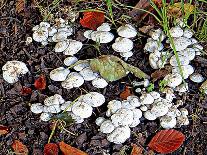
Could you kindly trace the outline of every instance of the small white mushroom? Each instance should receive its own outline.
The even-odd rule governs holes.
[[[73,69],[77,71],[81,71],[83,69],[90,66],[89,65],[88,63],[82,63],[80,64],[79,64],[73,67]]]
[[[127,99],[127,100],[129,103],[130,104],[135,107],[139,107],[141,104],[138,97],[133,95],[132,96],[128,96]]]
[[[49,97],[47,97],[44,101],[44,105],[48,106],[55,105],[59,105],[64,103],[65,101],[62,97],[61,95],[57,94],[54,95]]]
[[[148,120],[155,120],[157,117],[152,113],[150,113],[152,112],[148,110],[148,112],[147,110],[144,114],[144,117]]]
[[[193,47],[195,50],[196,51],[202,51],[203,49],[203,47],[199,44],[194,44]]]
[[[97,31],[107,31],[107,32],[111,30],[109,23],[102,23],[101,26],[100,25],[97,29]]]
[[[70,56],[72,57],[68,57],[64,59],[64,63],[67,67],[68,66],[72,65],[78,61],[78,59],[74,56]]]
[[[68,23],[68,22],[61,18],[56,18],[55,20],[55,24],[57,28],[65,27]]]
[[[140,101],[142,105],[146,105],[151,104],[155,101],[154,100],[153,96],[148,93],[145,93],[140,96]]]
[[[75,122],[77,124],[84,122],[84,118],[81,118],[81,117],[74,114],[75,113],[70,113],[70,114],[72,118]]]
[[[109,118],[112,114],[116,113],[120,108],[121,110],[122,104],[120,101],[116,100],[112,100],[108,103],[107,107],[108,109],[106,114]]]
[[[44,106],[40,103],[34,103],[36,104],[32,104],[30,108],[31,111],[36,114],[42,113],[43,111]]]
[[[27,46],[28,45],[31,43],[32,43],[32,37],[27,37],[25,42]]]
[[[181,66],[181,67],[183,75],[183,78],[186,79],[194,72],[194,68],[190,65],[185,65]],[[172,68],[172,73],[176,73],[180,74],[180,71],[178,66]]]
[[[127,58],[131,57],[133,54],[133,52],[131,51],[127,51],[129,52],[121,52],[120,54],[122,57]]]
[[[67,39],[67,33],[63,31],[55,33],[52,37],[53,42],[58,42],[63,41]]]
[[[181,28],[182,27],[176,26],[174,27],[172,27],[169,31],[170,35],[173,37],[177,38],[182,36],[184,32]]]
[[[94,80],[97,76],[92,70],[90,67],[87,67],[83,69],[79,72],[81,74],[85,81],[90,81]]]
[[[174,40],[174,43],[176,51],[181,51],[185,49],[190,45],[191,45],[191,40],[189,38],[183,37],[178,37],[180,38],[176,38],[172,39]],[[170,45],[171,47],[173,46],[171,45]]]
[[[114,51],[119,52],[128,52],[132,50],[133,48],[133,43],[130,39],[126,38],[118,37],[117,39],[116,37],[115,43],[112,44],[112,47]]]
[[[92,85],[97,88],[105,88],[108,84],[106,80],[100,77],[95,78],[92,82]]]
[[[106,133],[107,134],[112,132],[115,128],[116,127],[112,124],[111,120],[105,120],[100,126],[100,130],[102,133]]]
[[[55,46],[55,52],[57,53],[65,51],[69,44],[67,41],[62,41],[58,42]]]
[[[150,66],[154,69],[159,69],[158,62],[161,58],[161,53],[157,50],[155,50],[155,52],[150,53],[149,58],[149,62]]]
[[[84,79],[83,78],[79,73],[75,72],[71,72],[67,77],[66,80],[61,83],[62,87],[67,89],[71,89],[75,87],[75,88],[79,87],[84,83]]]
[[[190,75],[190,80],[196,83],[200,83],[204,81],[204,77],[200,74],[198,73],[194,73]]]
[[[47,22],[40,22],[39,26],[42,27],[49,28],[50,26],[51,25]]]
[[[184,83],[182,84],[181,84],[175,88],[175,91],[177,91],[181,93],[186,92],[188,91],[189,87],[188,88],[188,83]]]
[[[176,119],[177,118],[173,117],[167,115],[160,118],[160,124],[163,128],[167,129],[174,128],[176,125]]]
[[[178,55],[179,57],[180,65],[184,65],[182,66],[187,65],[188,65],[190,61],[188,57],[183,55]],[[173,55],[170,59],[170,64],[173,66],[178,66],[177,60],[175,55]]]
[[[70,70],[66,68],[62,67],[58,67],[60,68],[57,68],[51,71],[50,74],[50,79],[52,79],[54,81],[64,81],[69,73],[70,73]]]
[[[132,38],[136,36],[137,35],[137,31],[133,26],[129,24],[125,24],[124,26],[120,26],[117,30],[118,35],[125,38]]]
[[[18,81],[19,76],[26,74],[29,71],[25,63],[20,61],[7,61],[5,65],[2,67],[3,75],[4,80],[8,82],[9,83],[14,83]]]
[[[54,105],[48,106],[44,106],[43,112],[50,113],[55,113],[53,114],[58,113],[61,111],[60,106],[61,105],[55,104]]]
[[[121,144],[125,142],[130,136],[130,128],[127,126],[119,126],[121,127],[117,127],[113,132],[108,135],[107,136],[107,140],[116,144]]]
[[[64,53],[66,55],[71,55],[72,56],[80,51],[83,45],[82,42],[74,40],[68,40],[69,45],[68,46],[65,50]]]
[[[101,126],[101,125],[106,119],[103,117],[100,117],[96,118],[96,122],[95,120],[96,125]]]
[[[73,31],[72,27],[68,25],[66,25],[66,26],[58,29],[58,32],[63,32],[67,34],[67,36],[68,36],[72,35]]]
[[[183,36],[187,38],[191,38],[193,36],[193,32],[189,29],[187,27],[184,31]]]
[[[92,114],[92,110],[93,110],[91,106],[84,102],[79,101],[75,103],[72,107],[72,112],[76,115],[82,118],[87,118],[91,116]]]
[[[133,121],[130,125],[130,127],[136,127],[140,122],[140,120],[139,120],[142,116],[142,111],[139,109],[132,109],[133,115]]]
[[[133,80],[132,85],[135,87],[144,85],[142,86],[147,87],[148,87],[150,83],[149,79],[143,79],[145,80],[140,82],[134,81]]]
[[[117,127],[117,126],[121,126],[130,125],[133,121],[133,112],[131,110],[127,109],[119,109],[116,113],[111,116],[112,123]]]
[[[154,106],[151,108],[151,113],[157,117],[164,116],[166,113],[167,115],[168,109],[168,108],[165,104],[165,102],[164,104],[161,100],[160,102],[158,102],[152,105]]]
[[[174,94],[174,90],[172,88],[168,87],[166,87],[165,89],[164,87],[163,93],[167,94],[166,95],[165,99],[169,101],[170,102],[172,102],[174,98],[176,98]]]
[[[41,28],[40,26],[40,28],[35,31],[34,31],[33,35],[33,39],[37,42],[42,42],[47,40],[48,36],[48,32],[45,28]]]
[[[84,35],[85,38],[90,39],[91,39],[91,33],[94,31],[92,30],[89,30],[85,31],[83,35]]]
[[[182,83],[182,78],[180,74],[178,73],[172,73],[174,74],[169,74],[165,76],[164,80],[166,81],[167,85],[168,86],[174,88]]]
[[[144,50],[150,52],[150,53],[155,51],[156,50],[160,51],[164,48],[163,44],[158,42],[159,41],[156,41],[151,38],[152,39],[149,39],[145,45]]]
[[[186,116],[189,114],[187,109],[186,108],[182,108],[180,109],[181,115]]]
[[[148,107],[144,105],[142,105],[141,107],[140,105],[140,110],[145,112],[146,111],[148,110]]]
[[[195,44],[199,42],[194,38],[191,38],[191,44]]]
[[[187,116],[180,115],[182,116],[177,117],[177,125],[175,126],[180,127],[183,125],[189,125],[189,121]]]
[[[101,94],[97,92],[91,92],[83,96],[82,101],[88,104],[93,107],[98,107],[102,105],[105,101],[105,99],[104,95]]]
[[[48,30],[48,34],[51,38],[57,31],[58,30],[54,27],[50,27],[46,30]]]
[[[164,40],[166,36],[165,36],[163,31],[159,28],[160,29],[152,30],[149,32],[149,36],[153,37],[151,38],[153,39],[161,42],[162,41]]]
[[[61,105],[60,108],[60,109],[64,111],[67,107],[67,110],[65,111],[71,111],[72,109],[72,104],[71,103],[73,102],[69,101],[67,101]]]
[[[192,48],[186,48],[185,50],[178,52],[178,56],[183,55],[183,56],[188,58],[189,60],[193,60],[195,57],[196,53],[194,49]]]
[[[48,113],[41,113],[40,118],[40,120],[44,121],[48,121],[52,118],[52,114]]]
[[[155,100],[160,98],[160,93],[156,92],[157,91],[153,91],[149,93],[154,99]]]
[[[93,31],[91,34],[91,39],[96,42],[101,43],[107,43],[111,42],[114,38],[114,36],[111,32],[103,31]]]

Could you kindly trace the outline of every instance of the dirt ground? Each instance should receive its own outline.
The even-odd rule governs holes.
[[[83,93],[83,90],[92,91],[97,91],[105,95],[107,102],[113,99],[119,99],[119,95],[123,90],[124,86],[130,83],[130,80],[138,80],[132,74],[116,82],[111,82],[104,90],[93,88],[90,82],[86,83],[79,89],[66,90],[61,87],[60,84],[49,79],[49,72],[53,69],[63,65],[63,60],[67,57],[62,54],[54,52],[54,45],[42,46],[38,43],[33,41],[30,45],[26,45],[25,41],[28,36],[32,36],[32,27],[42,21],[42,17],[37,8],[32,7],[30,0],[26,4],[26,13],[18,15],[15,11],[15,1],[7,0],[4,6],[0,10],[0,69],[8,60],[17,60],[25,62],[31,72],[25,76],[21,77],[19,81],[13,85],[9,84],[2,79],[2,70],[0,70],[0,124],[10,127],[10,132],[5,136],[0,136],[0,155],[7,155],[12,154],[11,145],[14,139],[19,139],[27,146],[31,155],[42,155],[43,149],[49,137],[51,130],[51,123],[39,121],[39,115],[33,114],[30,110],[31,103],[43,102],[46,97],[57,93],[61,95],[67,100],[73,100]],[[132,131],[131,137],[123,144],[118,145],[111,143],[106,140],[106,135],[99,132],[98,127],[95,123],[96,118],[105,114],[107,108],[106,104],[94,110],[93,116],[87,119],[81,124],[73,124],[66,127],[70,132],[78,134],[75,136],[64,131],[57,130],[51,142],[58,142],[63,141],[86,152],[91,155],[101,155],[108,150],[111,155],[120,155],[124,151],[128,154],[132,142],[144,148],[144,154],[148,154],[149,149],[147,145],[149,141],[156,132],[161,129],[158,121],[150,121],[142,120],[140,124],[136,127],[131,129]],[[189,114],[190,125],[179,128],[185,135],[186,139],[184,143],[173,155],[203,155],[207,154],[207,97],[204,95],[200,95],[198,91],[199,85],[187,80],[190,90],[181,98],[185,104],[183,105],[189,110]],[[143,48],[148,36],[142,35],[134,40],[135,46],[133,50],[135,53],[127,62],[138,67],[150,75],[152,71],[148,61],[148,55],[143,52]],[[40,74],[45,74],[47,81],[47,88],[43,91],[34,90],[32,94],[27,96],[22,96],[20,93],[22,86],[29,86],[34,89],[33,82]],[[195,67],[195,71],[207,77],[207,61],[206,57],[198,57],[191,63]],[[100,55],[93,47],[85,47],[76,56],[81,59],[92,58]],[[79,22],[75,22],[75,34],[72,39],[80,40],[84,43],[88,43],[83,36],[84,29],[80,26]],[[99,6],[106,7],[101,3],[95,2],[85,3],[87,2],[76,5],[76,9],[83,9],[89,6],[95,8]],[[112,54],[119,56],[111,49],[109,44],[100,46],[101,54]],[[115,9],[114,15],[116,19],[128,10],[123,10]],[[135,5],[137,1],[121,0],[125,4]],[[138,27],[146,25],[146,21],[140,24],[131,23]],[[65,1],[59,6],[68,5],[71,2]],[[205,42],[202,44],[205,46]]]

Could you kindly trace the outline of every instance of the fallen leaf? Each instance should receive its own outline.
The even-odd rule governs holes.
[[[157,70],[151,74],[152,79],[153,77],[152,81],[154,82],[163,78],[168,74],[169,74],[169,71],[165,69],[161,69],[163,70]]]
[[[96,28],[98,27],[103,23],[105,19],[104,14],[103,12],[91,11],[89,12],[83,12],[83,17],[84,18],[80,19],[80,24],[84,27],[94,30],[98,29]]]
[[[57,144],[53,143],[49,143],[45,145],[44,148],[44,155],[58,155],[58,153],[59,149]]]
[[[25,0],[17,0],[16,3],[16,13],[19,13],[23,11],[25,7]]]
[[[29,151],[27,147],[21,142],[18,140],[14,140],[13,145],[12,143],[12,147],[15,153],[18,154],[24,155],[28,155]]]
[[[147,34],[150,30],[154,28],[154,25],[148,25],[144,26],[140,28],[139,27],[139,31],[145,34]]]
[[[130,90],[128,86],[126,86],[124,91],[120,93],[120,98],[124,100],[126,100],[128,96],[132,95]]]
[[[61,150],[64,155],[88,155],[88,154],[76,148],[69,145],[62,141],[62,142],[59,143],[60,150]]]
[[[46,87],[46,79],[44,75],[40,75],[39,78],[36,79],[34,83],[34,85],[37,90],[44,90]]]
[[[21,90],[21,94],[24,95],[28,95],[32,93],[32,89],[28,87],[23,86]]]
[[[1,125],[0,126],[0,136],[8,133],[9,130],[7,126]]]
[[[142,155],[143,148],[140,147],[135,144],[132,144],[132,148],[133,147],[130,155]]]
[[[179,148],[183,143],[183,142],[185,139],[185,135],[182,133],[178,131],[173,129],[168,129],[170,130],[162,130],[160,131],[153,137],[148,145],[151,149],[156,151],[160,153],[165,153],[165,154],[173,152]]]

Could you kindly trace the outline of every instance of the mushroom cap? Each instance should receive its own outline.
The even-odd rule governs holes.
[[[18,77],[22,74],[26,74],[29,71],[25,63],[20,61],[15,61],[15,60],[13,61],[7,61],[5,65],[2,67],[3,75],[4,80],[8,82],[9,83],[14,83],[18,81]]]
[[[55,105],[59,105],[64,103],[65,101],[62,97],[61,95],[57,94],[54,95],[49,97],[47,97],[44,101],[44,105],[48,106]]]
[[[141,107],[140,105],[140,110],[145,112],[146,111],[148,110],[148,107],[144,105],[142,105]]]
[[[83,69],[79,72],[81,74],[85,81],[90,81],[94,80],[97,76],[92,70],[90,67],[87,67]]]
[[[117,39],[116,37],[115,43],[112,44],[112,49],[113,47],[114,51],[119,52],[128,52],[132,50],[133,48],[133,43],[130,39],[126,38],[118,37]]]
[[[60,106],[59,104],[53,104],[55,105],[45,106],[44,107],[43,112],[50,113],[59,113],[61,111]]]
[[[178,110],[176,105],[171,106],[168,110],[168,113],[165,115],[172,117],[176,118],[176,117],[181,115],[181,114],[180,110]]]
[[[129,52],[122,52],[119,54],[123,57],[128,58],[132,56],[133,54],[133,52],[131,51],[127,51]]]
[[[132,104],[131,105],[129,101],[125,100],[123,101],[122,102],[122,108],[127,109],[134,109],[136,107],[134,106]]]
[[[139,107],[141,104],[139,98],[136,96],[132,95],[127,97],[127,101],[133,106],[135,107]]]
[[[154,52],[150,53],[149,57],[149,61],[150,65],[153,69],[159,69],[158,62],[161,58],[161,53],[160,52],[156,50],[158,52]]]
[[[110,31],[111,29],[109,23],[102,23],[97,29],[97,31]]]
[[[186,79],[194,72],[194,68],[190,65],[185,65],[181,66],[181,67],[184,79]],[[172,73],[176,73],[180,74],[180,71],[178,66],[172,68]]]
[[[189,121],[187,116],[180,115],[182,116],[177,117],[177,125],[175,126],[180,127],[183,125],[189,125]]]
[[[50,26],[51,25],[47,22],[40,22],[39,26],[42,27],[49,28]]]
[[[148,112],[147,110],[144,114],[144,117],[148,120],[155,120],[157,118],[152,112],[148,110]]]
[[[188,65],[190,61],[189,59],[190,58],[184,55],[178,55],[180,61],[180,65],[185,66],[183,65]],[[177,59],[176,61],[176,57],[174,54],[170,59],[170,64],[173,66],[178,66]]]
[[[184,32],[182,28],[178,26],[174,26],[176,27],[172,27],[169,31],[170,35],[175,38],[181,37],[182,36]]]
[[[54,27],[50,27],[46,30],[48,30],[48,34],[51,38],[57,31],[58,30]]]
[[[64,59],[64,63],[67,67],[68,66],[72,65],[78,61],[78,60],[79,59],[74,56],[70,56],[72,57],[68,57]]]
[[[200,83],[204,81],[204,77],[200,74],[198,73],[194,73],[190,75],[190,80],[196,83]]]
[[[191,45],[191,40],[189,38],[183,37],[178,37],[180,38],[176,38],[172,39],[174,40],[174,43],[176,51],[181,51],[185,49],[190,45]],[[171,47],[173,46],[171,45],[170,45]]]
[[[139,120],[142,116],[142,111],[139,109],[132,109],[133,115],[133,121],[130,125],[130,127],[136,127],[140,122],[140,120]]]
[[[163,128],[167,129],[174,128],[176,125],[176,118],[175,117],[167,116],[168,115],[161,117],[160,120],[160,124]]]
[[[180,109],[181,115],[186,116],[189,114],[187,109],[186,108],[182,108]]]
[[[74,70],[79,71],[83,70],[85,68],[90,66],[89,63],[82,63],[80,64],[79,64],[73,67]]]
[[[54,81],[64,81],[69,73],[70,73],[70,70],[66,68],[62,67],[57,67],[59,68],[53,69],[50,73],[50,79],[52,79]]]
[[[83,96],[82,101],[88,104],[93,107],[98,107],[102,105],[105,101],[105,99],[104,95],[101,94],[97,92],[91,92]]]
[[[121,126],[119,127],[118,127],[111,133],[107,135],[107,140],[116,144],[121,144],[125,142],[130,136],[130,132],[131,132],[129,127],[127,126]]]
[[[48,121],[52,118],[52,114],[43,112],[42,114],[41,112],[40,119],[40,120],[44,121]]]
[[[84,83],[84,79],[83,78],[79,73],[75,72],[73,72],[69,73],[69,74],[66,79],[66,80],[61,83],[62,87],[68,89],[72,89],[74,87],[79,87]]]
[[[164,40],[166,36],[165,36],[163,31],[159,28],[160,29],[152,30],[149,32],[149,36],[153,37],[151,38],[158,41],[163,41]]]
[[[72,27],[68,25],[66,25],[66,26],[58,29],[58,32],[65,32],[67,35],[68,36],[72,35],[73,31]]]
[[[82,118],[87,118],[91,116],[92,114],[92,112],[93,108],[88,104],[82,101],[79,101],[75,103],[72,107],[72,112],[76,115]]]
[[[36,104],[32,104],[30,108],[31,111],[36,114],[42,113],[43,111],[44,106],[40,103],[34,103]]]
[[[92,82],[92,85],[97,88],[105,88],[108,84],[108,82],[104,79],[100,77],[96,77]]]
[[[178,73],[172,73],[174,74],[169,74],[165,76],[164,80],[167,82],[167,86],[174,88],[182,83],[182,78],[180,74]]]
[[[107,115],[108,117],[115,113],[120,109],[122,108],[122,103],[120,101],[116,100],[111,100],[110,103],[109,101],[107,106],[108,110],[107,110],[109,115]]]
[[[145,93],[140,96],[140,101],[142,105],[146,105],[144,104],[148,105],[146,104],[152,104],[154,101],[154,99],[152,95],[148,93]]]
[[[118,111],[111,116],[112,123],[117,127],[117,126],[121,126],[130,125],[133,121],[133,114],[132,110],[126,109],[119,109]]]
[[[196,51],[202,51],[203,49],[203,47],[199,44],[194,44],[193,47],[195,50]]]
[[[35,25],[32,29],[32,31],[36,31],[41,27],[39,25]]]
[[[100,131],[103,133],[107,133],[105,134],[110,133],[115,129],[115,127],[112,123],[111,120],[107,120],[103,121],[103,122],[100,126]]]
[[[191,38],[193,36],[193,32],[189,29],[187,27],[184,31],[183,36],[187,38]]]
[[[52,36],[53,43],[54,42],[58,42],[63,41],[67,39],[67,33],[63,31],[61,31],[56,33]]]
[[[94,31],[92,30],[86,30],[83,35],[84,35],[85,38],[90,39],[91,39],[91,33]]]
[[[107,43],[111,42],[114,38],[114,36],[111,32],[103,31],[93,31],[91,34],[91,39],[96,42],[103,43]]]
[[[151,113],[155,115],[156,117],[165,116],[163,115],[167,114],[168,110],[168,108],[162,101],[160,102],[155,103],[157,104],[153,104],[153,107],[151,109]]]
[[[101,126],[101,125],[106,119],[103,117],[100,117],[96,118],[96,122],[95,120],[96,125]]]
[[[57,53],[65,51],[69,44],[67,41],[62,41],[58,42],[55,46],[55,52],[57,52]]]
[[[70,114],[72,118],[75,122],[77,124],[84,122],[84,118],[82,118],[78,116],[71,112],[68,113]]]
[[[184,83],[182,84],[181,84],[175,88],[175,91],[177,91],[181,93],[186,92],[189,90],[188,83]]]
[[[191,44],[195,44],[199,42],[194,38],[191,38]]]
[[[40,28],[35,31],[34,31],[33,35],[33,39],[37,42],[42,42],[47,40],[48,36],[48,31],[45,29],[40,27]]]
[[[160,93],[156,92],[157,91],[153,91],[149,93],[154,99],[155,100],[160,98]]]
[[[74,40],[68,40],[69,45],[68,46],[64,52],[65,55],[71,55],[72,56],[80,51],[83,45],[82,42]]]
[[[69,101],[67,101],[61,105],[60,108],[60,109],[64,111],[67,107],[68,109],[65,111],[71,111],[72,109],[72,104],[71,103],[73,102]]]
[[[150,53],[155,51],[156,50],[161,51],[164,47],[162,43],[157,43],[159,42],[152,39],[147,40],[147,43],[145,45],[144,50],[150,52]]]
[[[55,20],[55,24],[57,28],[65,27],[68,23],[68,22],[61,18],[56,18]]]
[[[195,49],[191,48],[186,48],[185,50],[178,52],[178,55],[182,55],[186,57],[188,57],[189,60],[193,60],[194,59],[196,54]]]
[[[137,31],[133,26],[129,24],[125,24],[124,26],[120,26],[117,30],[118,35],[125,38],[132,38],[136,36],[137,35]]]

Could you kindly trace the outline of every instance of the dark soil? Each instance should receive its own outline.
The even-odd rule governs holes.
[[[33,7],[31,2],[27,1],[24,12],[18,15],[15,10],[15,1],[3,0],[6,4],[0,10],[0,69],[8,60],[17,60],[25,62],[31,72],[20,78],[19,82],[13,85],[9,84],[3,80],[1,70],[0,79],[0,124],[9,127],[10,131],[7,135],[0,136],[0,154],[5,155],[12,154],[11,145],[14,139],[18,139],[24,143],[28,148],[31,155],[42,155],[44,146],[47,142],[51,132],[51,127],[52,123],[39,121],[39,115],[33,114],[30,110],[30,104],[41,102],[48,96],[54,95],[56,93],[61,94],[65,100],[73,100],[86,91],[97,91],[105,95],[107,102],[113,99],[119,99],[119,95],[125,85],[129,85],[131,80],[140,80],[131,75],[116,82],[110,83],[105,90],[95,89],[90,83],[86,83],[79,89],[66,90],[62,88],[58,82],[51,81],[49,78],[49,72],[53,69],[62,65],[65,57],[63,54],[54,52],[54,45],[48,45],[44,47],[34,41],[30,44],[26,46],[25,41],[28,36],[32,36],[32,27],[42,21],[42,17],[37,9]],[[147,145],[149,141],[156,132],[161,129],[158,121],[141,121],[142,123],[136,127],[131,129],[132,131],[131,138],[121,145],[116,145],[107,141],[106,136],[98,131],[98,127],[95,123],[95,119],[99,116],[103,116],[106,110],[106,104],[94,110],[93,116],[87,119],[81,124],[74,124],[64,127],[69,131],[76,134],[77,137],[67,132],[57,129],[51,141],[55,143],[63,141],[86,152],[91,155],[101,155],[108,150],[110,154],[119,155],[124,150],[129,153],[132,142],[144,148],[144,154],[148,154],[149,149]],[[171,154],[178,155],[184,154],[189,155],[202,155],[207,154],[207,115],[206,111],[207,107],[207,97],[198,93],[199,85],[188,81],[190,89],[182,98],[184,105],[189,111],[190,125],[176,129],[181,131],[185,134],[186,138],[184,143],[177,151]],[[143,53],[143,49],[147,36],[143,35],[134,40],[135,45],[134,50],[135,54],[127,62],[137,67],[149,74],[153,73],[148,63],[148,55]],[[192,63],[196,71],[207,78],[207,59],[204,57],[198,57]],[[76,56],[81,59],[97,57],[100,54],[92,47],[85,46]],[[40,74],[45,74],[47,81],[47,88],[43,91],[36,91],[33,85],[34,81]],[[100,7],[106,10],[106,6],[100,2],[84,2],[75,6],[76,10],[91,7]],[[74,39],[86,42],[82,35],[84,30],[76,21]],[[33,88],[33,94],[26,96],[21,95],[20,91],[23,86],[28,86]],[[100,50],[102,54],[111,54],[118,55],[107,45],[101,45]],[[127,10],[115,8],[114,13],[114,18],[117,19],[123,14],[127,14]],[[122,0],[122,4],[135,5],[137,1]],[[146,25],[146,23],[137,24],[134,21],[133,24],[140,27]],[[64,1],[60,6],[72,4],[70,2]],[[125,22],[120,20],[120,23]]]

